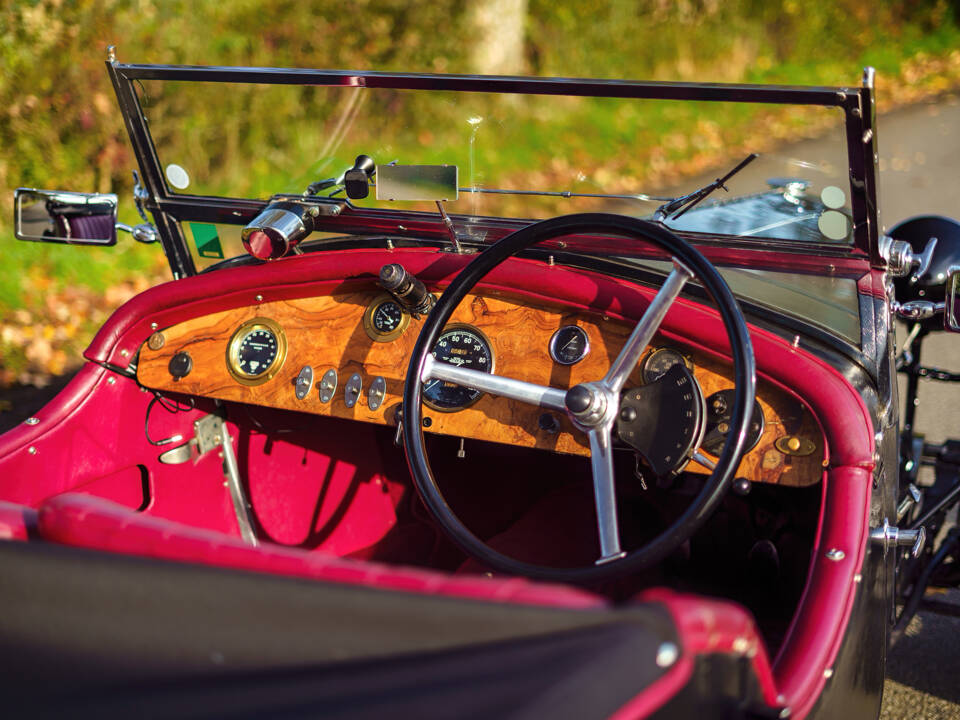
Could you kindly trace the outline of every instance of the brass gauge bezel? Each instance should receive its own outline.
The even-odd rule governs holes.
[[[241,324],[234,332],[227,345],[226,356],[226,363],[229,373],[238,383],[248,386],[254,386],[262,384],[274,378],[280,371],[285,361],[287,352],[287,341],[283,328],[273,319],[265,317],[256,317]],[[242,342],[250,333],[257,330],[266,330],[272,333],[277,341],[277,355],[273,362],[264,372],[252,375],[241,370],[239,366],[239,349]]]
[[[402,335],[409,325],[411,316],[391,295],[384,293],[374,298],[365,310],[362,321],[365,332],[371,340],[382,343],[394,341]],[[400,308],[402,314],[400,324],[394,330],[384,333],[377,329],[373,320],[376,310],[387,302],[392,302]]]
[[[463,330],[468,331],[479,337],[484,343],[489,351],[490,361],[490,368],[486,372],[492,375],[495,371],[495,364],[496,360],[493,346],[488,337],[478,328],[472,325],[465,323],[453,323],[443,328],[436,338],[438,343],[440,338],[450,332],[458,330]],[[461,411],[474,405],[487,394],[481,390],[477,396],[465,404],[449,408],[438,405],[424,395],[422,399],[423,404],[435,411],[441,413],[452,413]]]

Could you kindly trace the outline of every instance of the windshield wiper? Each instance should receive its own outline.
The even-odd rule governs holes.
[[[758,157],[758,153],[752,153],[723,177],[687,195],[672,200],[660,206],[654,214],[654,219],[660,223],[668,219],[676,219],[698,204],[717,189],[721,188],[726,191],[725,183]]]

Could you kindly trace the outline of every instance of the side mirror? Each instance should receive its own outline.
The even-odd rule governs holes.
[[[85,245],[111,246],[116,244],[117,195],[38,190],[27,188],[17,188],[14,196],[15,236],[18,240]]]
[[[960,332],[960,267],[951,267],[948,273],[946,285],[946,292],[944,314],[944,329],[953,332]]]

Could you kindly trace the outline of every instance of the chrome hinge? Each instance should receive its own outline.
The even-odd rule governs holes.
[[[882,546],[885,555],[889,549],[900,547],[911,547],[911,554],[914,558],[918,557],[924,546],[926,538],[926,533],[924,527],[914,530],[902,530],[895,526],[890,525],[885,517],[883,526],[870,530],[870,540],[874,543]]]

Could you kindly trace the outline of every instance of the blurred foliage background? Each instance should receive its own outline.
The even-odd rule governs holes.
[[[21,186],[119,193],[122,221],[137,222],[130,193],[135,162],[104,66],[107,45],[116,45],[120,62],[337,68],[426,72],[507,74],[803,84],[856,84],[864,64],[877,67],[880,111],[950,90],[960,85],[960,0],[843,0],[806,4],[795,0],[624,0],[607,3],[558,3],[545,0],[357,0],[348,4],[298,0],[9,0],[0,9],[0,233],[4,261],[0,266],[0,385],[41,382],[76,363],[92,332],[123,299],[169,277],[160,248],[137,245],[124,235],[114,249],[82,248],[16,242],[12,233],[12,189]],[[197,138],[183,131],[167,139],[186,153]],[[239,138],[240,147],[262,141],[252,136]],[[668,159],[683,170],[683,156]],[[193,119],[181,117],[182,127],[189,128]]]

